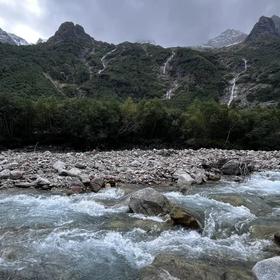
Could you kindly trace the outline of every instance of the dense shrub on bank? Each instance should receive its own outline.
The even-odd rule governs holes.
[[[206,147],[256,149],[280,149],[280,109],[274,108],[262,108],[246,109],[228,108],[213,101],[201,102],[195,102],[191,105],[179,109],[170,105],[165,101],[156,99],[143,101],[136,103],[129,97],[124,103],[114,99],[105,100],[85,99],[69,99],[43,98],[36,101],[3,95],[0,98],[0,146],[5,147],[12,147],[28,145],[61,145],[79,148],[123,148],[128,146],[151,145],[160,147],[164,146],[189,147],[195,148]]]

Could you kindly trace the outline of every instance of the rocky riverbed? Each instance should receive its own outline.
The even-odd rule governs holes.
[[[274,151],[267,152],[261,151],[220,150],[215,149],[202,149],[198,150],[133,150],[102,152],[94,151],[81,153],[73,152],[68,153],[50,152],[30,152],[4,151],[0,153],[0,189],[17,187],[22,188],[35,188],[47,190],[65,189],[70,192],[97,191],[106,185],[129,184],[163,185],[178,184],[182,185],[202,184],[208,181],[219,181],[223,175],[237,176],[233,180],[238,180],[252,171],[273,170],[280,168],[280,151]]]
[[[170,280],[186,279],[217,280],[267,280],[280,278],[280,221],[280,162],[280,152],[207,150],[140,150],[101,152],[95,151],[79,153],[4,151],[0,153],[0,279],[21,280],[39,279],[46,280],[54,279],[69,280],[113,279]]]

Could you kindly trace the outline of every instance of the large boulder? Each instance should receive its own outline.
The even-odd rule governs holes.
[[[273,258],[268,259],[258,262],[253,268],[253,273],[257,280],[273,280],[280,279],[280,257],[275,257]]]
[[[167,198],[162,194],[155,190],[151,188],[145,188],[134,193],[130,196],[129,203],[128,205],[131,212],[136,213],[147,215],[155,216],[156,215],[164,215],[169,213],[170,211],[170,204]]]
[[[176,206],[177,207],[173,207],[170,213],[170,216],[172,220],[175,225],[181,225],[187,228],[198,230],[200,230],[202,229],[202,225],[198,219],[194,217],[191,213],[187,212],[188,211],[184,209]]]
[[[53,164],[53,168],[57,171],[59,175],[67,175],[66,172],[66,164],[63,162],[59,160],[57,161]]]
[[[6,179],[10,178],[11,173],[10,170],[6,169],[4,169],[4,170],[0,172],[0,179]]]
[[[188,173],[182,170],[177,170],[174,174],[173,176],[176,181],[177,179],[177,183],[179,184],[186,185],[191,185],[195,183],[195,181],[193,177]]]
[[[280,246],[280,232],[278,232],[274,234],[274,240],[276,244]]]
[[[249,174],[252,170],[251,166],[250,166],[245,162],[244,162],[237,160],[230,160],[224,164],[221,169],[222,173],[225,175],[234,175],[236,176],[245,175]]]

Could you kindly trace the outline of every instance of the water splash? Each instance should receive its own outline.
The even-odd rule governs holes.
[[[203,235],[212,238],[226,238],[234,234],[241,234],[244,226],[257,217],[251,213],[249,209],[243,206],[235,207],[228,203],[221,202],[216,200],[205,197],[199,194],[193,195],[187,195],[187,196],[177,192],[172,192],[165,194],[169,199],[182,206],[192,211],[202,218],[204,219],[204,228]]]

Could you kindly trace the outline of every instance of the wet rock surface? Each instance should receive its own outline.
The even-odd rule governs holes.
[[[162,194],[156,191],[152,188],[145,188],[145,189],[137,191],[130,196],[128,205],[131,212],[136,213],[153,216],[160,215],[164,215],[169,213],[170,211],[171,206],[167,198]]]
[[[174,225],[180,225],[190,229],[198,230],[202,230],[202,224],[198,219],[194,217],[194,215],[190,213],[185,209],[181,207],[176,206],[172,208],[170,214],[171,220],[172,220]]]
[[[102,152],[93,151],[81,153],[73,152],[69,153],[49,152],[30,152],[4,151],[0,153],[0,189],[16,187],[26,188],[31,187],[42,189],[63,188],[70,188],[73,178],[76,178],[83,183],[86,191],[98,191],[98,185],[110,184],[111,186],[119,183],[128,184],[150,184],[148,185],[177,184],[188,186],[194,184],[202,184],[208,181],[215,181],[220,180],[221,175],[245,175],[252,171],[280,169],[280,151],[265,152],[261,151],[242,151],[232,150],[232,151],[213,149],[201,149],[199,150],[133,150]],[[91,183],[96,180],[101,180],[102,184]]]
[[[152,265],[142,270],[141,280],[178,280],[182,279],[195,280],[252,280],[254,279],[252,274],[248,268],[243,268],[239,266],[234,266],[234,264],[228,264],[226,267],[225,264],[221,264],[217,265],[213,259],[212,264],[210,261],[206,262],[194,260],[193,261],[189,260],[188,261],[182,256],[175,255],[171,254],[162,254],[157,256]]]
[[[254,276],[255,276],[257,280],[273,280],[280,279],[280,257],[275,257],[273,258],[267,259],[259,262],[254,266],[253,270]]]

